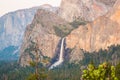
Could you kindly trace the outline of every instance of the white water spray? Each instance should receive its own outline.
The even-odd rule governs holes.
[[[62,38],[61,47],[60,51],[59,60],[57,61],[52,65],[51,66],[49,69],[53,69],[55,67],[59,65],[63,62],[63,52],[64,40],[66,38]]]

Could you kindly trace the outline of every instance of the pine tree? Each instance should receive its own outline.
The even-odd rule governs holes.
[[[36,54],[31,56],[33,56],[33,60],[30,62],[30,66],[34,68],[35,70],[36,71],[32,74],[29,75],[31,76],[28,76],[27,80],[46,80],[47,76],[47,74],[45,74],[44,70],[45,72],[44,68],[39,68],[39,64],[41,61],[41,57],[38,55],[41,54],[41,51],[40,51],[38,46],[37,43],[31,42],[33,43],[33,47],[32,52],[36,52],[33,54]],[[38,41],[37,40],[37,42],[38,42]],[[39,60],[40,60],[40,61],[39,62]]]

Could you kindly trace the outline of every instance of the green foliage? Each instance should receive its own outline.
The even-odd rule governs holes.
[[[109,80],[120,80],[120,62],[118,65],[118,63],[120,59],[120,46],[112,46],[107,49],[109,50],[101,50],[98,52],[89,53],[87,52],[84,53],[84,58],[82,62],[79,63],[81,64],[77,64],[65,62],[60,66],[57,68],[52,69],[54,70],[47,70],[47,68],[44,68],[40,62],[38,65],[38,74],[35,74],[35,69],[36,63],[30,61],[31,67],[20,67],[17,63],[17,61],[5,62],[0,62],[0,80],[5,80],[5,77],[9,79],[7,80],[35,80],[36,78],[36,76],[40,78],[38,79],[45,80],[80,80],[81,76],[85,79],[83,80],[105,80],[109,78]],[[83,75],[82,75],[81,66],[85,67],[88,64],[89,64],[87,68],[88,69],[83,70]],[[41,60],[41,61],[45,62],[51,59],[47,57],[42,56],[45,60],[46,61]],[[111,64],[109,63],[104,62],[106,61],[111,62]],[[116,65],[117,66],[112,66],[112,65]],[[91,61],[91,64],[88,63],[90,63]],[[104,64],[99,64],[102,63]],[[93,63],[94,61],[94,65]],[[29,53],[29,50],[28,51]],[[87,78],[84,78],[85,77]],[[89,78],[91,79],[88,79]]]
[[[116,68],[115,71],[116,75],[118,78],[120,80],[120,61],[119,64],[117,64],[115,68]]]
[[[36,63],[32,61],[29,63],[31,67],[35,67],[36,65]]]
[[[33,59],[30,63],[30,65],[34,70],[34,72],[28,76],[27,80],[44,80],[48,77],[47,76],[44,71],[46,70],[40,68],[39,65],[39,63],[43,62],[41,61],[41,57],[38,57],[40,56],[38,55],[42,52],[39,53],[39,49],[37,44],[33,44],[32,47],[33,45],[33,50],[31,51],[34,51],[36,55],[33,55],[34,58]],[[39,62],[39,58],[40,58],[40,60]],[[47,61],[47,58],[46,59]]]
[[[35,64],[35,62],[32,62],[32,67],[34,71],[33,73],[30,74],[27,78],[26,80],[46,80],[48,75],[47,75],[47,69],[45,68],[42,65],[40,65],[39,64],[37,65]],[[37,69],[37,72],[36,72],[36,69]],[[39,67],[38,69],[37,67]],[[38,66],[36,67],[36,66]]]
[[[58,67],[59,68],[54,68],[54,69],[49,71],[48,74],[48,80],[80,80],[81,75],[80,77],[81,74],[80,65],[78,64],[70,63],[72,64],[68,63],[64,63],[63,65]]]
[[[95,65],[99,65],[101,63],[106,62],[104,61],[110,62],[114,65],[118,64],[118,63],[120,59],[120,45],[114,46],[114,45],[110,47],[108,47],[108,50],[102,50],[102,49],[97,52],[93,52],[89,53],[90,52],[83,51],[84,53],[84,58],[81,62],[82,65],[86,65],[90,63],[90,61],[94,61]]]
[[[75,20],[69,24],[71,25],[75,28],[77,28],[81,25],[86,25],[88,23],[86,21],[80,20]]]
[[[43,73],[38,73],[40,74],[30,74],[26,80],[46,80],[47,78],[47,74]]]
[[[37,80],[37,76],[34,74],[30,74],[30,76],[25,80]]]
[[[71,64],[66,62],[62,65],[58,67],[53,69],[54,70],[47,70],[47,68],[45,68],[41,65],[39,65],[39,70],[38,68],[39,75],[34,74],[35,70],[33,67],[21,67],[15,62],[0,62],[0,80],[5,80],[4,77],[4,75],[8,77],[8,80],[36,80],[36,77],[39,77],[40,80],[80,80],[82,73],[81,75],[82,70],[81,72],[81,66],[80,64],[76,64],[72,63]],[[95,74],[96,78],[99,78],[99,76],[104,76],[105,74],[105,78],[108,78],[110,76],[115,78],[110,80],[120,80],[120,69],[119,64],[115,67],[107,63],[100,64],[99,66],[94,66],[96,65],[91,62],[92,63],[88,65],[87,69],[83,70],[83,73],[87,74],[83,76],[89,75],[90,76],[92,77],[89,77],[93,79],[83,79],[86,80],[97,80],[93,77]],[[104,79],[96,79],[99,80],[106,80]],[[89,73],[91,74],[88,74]]]
[[[57,36],[64,37],[69,34],[72,30],[72,28],[65,27],[67,26],[65,25],[60,25],[58,26],[54,26],[54,29]]]
[[[15,51],[19,48],[15,46],[10,46],[8,47],[4,48],[6,49],[0,50],[0,60],[5,60],[3,61],[7,60],[5,61],[13,60],[17,60],[18,58],[18,54],[17,56],[18,53],[18,51],[16,55],[15,53],[13,56],[14,51]]]
[[[80,20],[76,20],[70,23],[69,24],[73,27],[71,27],[68,25],[64,25],[54,26],[54,29],[57,36],[64,37],[68,35],[69,33],[70,35],[70,33],[73,29],[77,28],[81,25],[84,25],[88,22]]]
[[[83,80],[118,80],[118,79],[115,74],[115,67],[110,65],[111,64],[109,64],[105,62],[102,64],[101,64],[95,68],[93,64],[89,64],[87,68],[88,69],[83,70],[83,75],[82,76]]]
[[[27,77],[32,71],[33,73],[33,69],[29,67],[23,68],[25,67],[20,67],[18,63],[16,62],[18,61],[0,61],[0,80],[5,80],[5,76],[8,80],[25,80],[26,79],[26,75]]]

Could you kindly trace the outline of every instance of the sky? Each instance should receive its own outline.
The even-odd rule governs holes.
[[[22,9],[29,8],[42,5],[45,4],[49,4],[53,6],[59,6],[61,2],[61,0],[0,0],[0,16],[4,15],[6,13],[18,10],[18,9]]]

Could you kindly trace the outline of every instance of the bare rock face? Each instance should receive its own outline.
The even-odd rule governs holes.
[[[24,33],[27,25],[31,23],[37,10],[40,9],[46,9],[44,10],[50,11],[54,13],[56,13],[58,8],[57,7],[53,7],[49,5],[43,5],[41,6],[35,7],[27,9],[18,10],[13,12],[8,13],[0,17],[0,58],[1,60],[12,59],[18,59],[19,55],[20,52],[19,52],[21,44],[22,44],[23,40]],[[5,57],[2,56],[4,55]]]
[[[70,54],[69,55],[69,62],[71,63],[75,62],[74,63],[78,64],[79,61],[83,60],[84,56],[84,52],[78,47],[77,46],[75,47],[74,48]]]
[[[61,3],[60,11],[59,15],[63,17],[61,18],[57,15],[49,11],[43,10],[42,9],[38,10],[31,24],[27,26],[24,38],[22,47],[21,48],[20,63],[23,67],[25,65],[29,65],[29,63],[28,62],[32,60],[32,59],[29,53],[25,51],[27,50],[25,49],[29,49],[32,44],[32,42],[34,42],[38,41],[37,44],[39,49],[42,53],[43,56],[46,56],[52,58],[56,55],[55,53],[58,45],[61,38],[64,37],[66,38],[65,43],[65,49],[69,49],[72,50],[69,55],[70,61],[70,62],[74,62],[79,61],[83,59],[84,55],[81,49],[82,49],[89,52],[97,51],[101,49],[107,49],[108,46],[120,44],[120,0],[117,0],[115,5],[113,5],[115,1],[116,0],[107,0],[108,2],[102,0],[62,0],[62,5]],[[70,22],[78,18],[82,18],[89,21],[95,20],[92,22],[90,22],[86,25],[81,25],[77,28],[73,30],[73,26],[72,28],[66,21],[70,21]],[[111,6],[115,6],[109,12],[108,11]],[[104,13],[108,12],[106,15],[102,16],[100,15],[106,14]],[[110,1],[112,2],[109,3],[109,1]]]
[[[97,1],[105,4],[106,5],[111,6],[112,7],[116,1],[117,0],[95,0]]]
[[[93,51],[98,51],[100,49],[108,49],[106,48],[112,45],[115,45],[120,44],[120,35],[119,37],[120,33],[120,0],[118,0],[114,6],[114,8],[105,16],[100,17],[94,21],[84,26],[80,26],[76,29],[72,31],[70,35],[68,35],[66,39],[66,43],[68,48],[75,48],[77,45],[77,48],[82,49],[86,51],[92,52]]]
[[[71,22],[77,19],[82,19],[86,21],[92,21],[96,19],[98,17],[103,15],[107,13],[110,8],[112,7],[116,0],[62,0],[60,9],[59,14],[59,15],[67,21]]]
[[[31,23],[32,19],[33,19],[34,15],[36,12],[38,8],[39,7],[37,7],[33,8],[20,10],[14,12],[10,12],[10,13],[3,15],[5,16],[0,17],[0,50],[2,50],[6,48],[6,47],[13,46],[18,46],[18,47],[20,46],[22,42],[22,38],[24,34],[25,28],[27,24]]]
[[[55,56],[55,52],[57,48],[57,46],[59,42],[59,41],[63,35],[62,36],[63,33],[67,33],[67,31],[72,29],[72,27],[68,24],[67,23],[67,22],[62,19],[55,14],[49,11],[44,10],[40,9],[41,10],[38,10],[34,18],[34,19],[30,25],[28,25],[25,33],[24,39],[23,42],[24,40],[22,47],[21,46],[21,50],[20,54],[21,52],[20,60],[19,60],[21,65],[23,66],[25,65],[29,65],[28,61],[29,62],[33,59],[29,56],[31,55],[27,52],[25,51],[28,49],[30,49],[31,44],[32,46],[32,42],[38,43],[37,44],[39,49],[42,53],[43,56],[46,56],[52,58]],[[61,32],[60,33],[62,33],[61,36],[60,34],[59,36],[59,32],[56,32],[59,31],[63,31]],[[34,54],[36,53],[31,53]],[[65,31],[64,29],[65,27]]]

